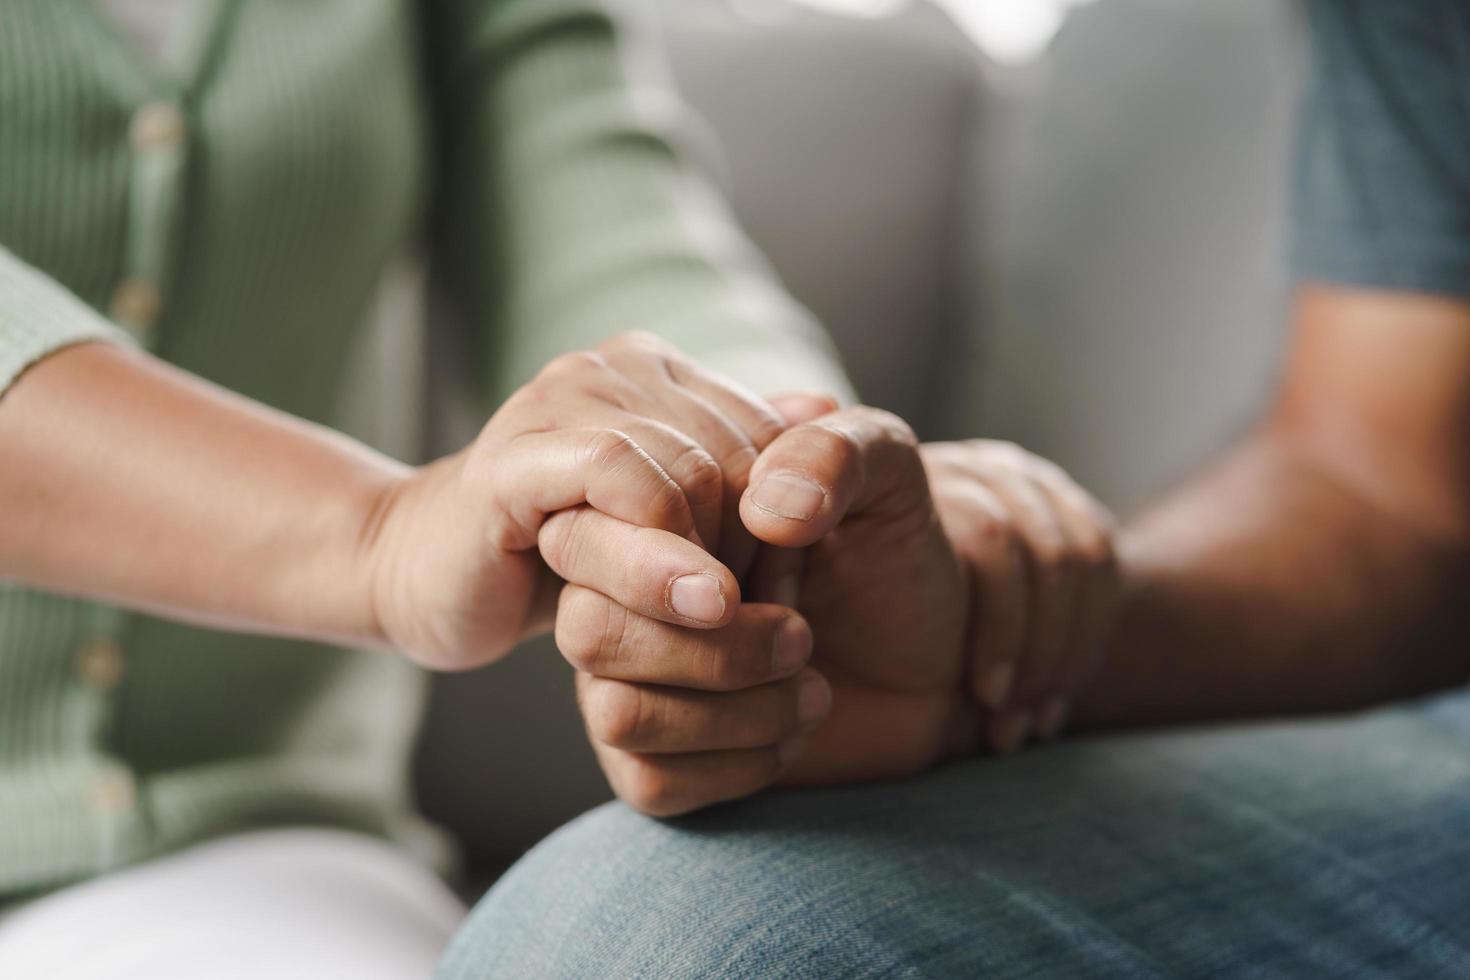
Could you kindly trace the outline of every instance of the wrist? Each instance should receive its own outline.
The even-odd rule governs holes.
[[[276,590],[286,625],[314,638],[353,645],[388,646],[392,641],[383,624],[379,598],[384,532],[398,501],[415,470],[386,458],[345,461],[334,479],[314,495],[316,503],[296,539],[294,554],[283,556]]]

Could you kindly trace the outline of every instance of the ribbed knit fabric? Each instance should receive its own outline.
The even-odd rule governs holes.
[[[139,343],[181,367],[306,419],[327,422],[341,396],[344,356],[388,264],[428,240],[437,271],[477,332],[487,391],[502,395],[556,353],[633,327],[659,330],[707,364],[762,389],[846,387],[823,336],[776,284],[661,132],[669,104],[629,85],[616,20],[592,0],[317,0],[311,4],[198,0],[200,28],[163,68],[143,57],[88,0],[6,0],[0,15],[0,395],[31,363],[68,344],[97,339]],[[54,887],[203,838],[260,823],[321,822],[403,837],[418,833],[406,782],[410,743],[421,708],[422,680],[397,657],[206,631],[16,587],[0,587],[0,897]]]

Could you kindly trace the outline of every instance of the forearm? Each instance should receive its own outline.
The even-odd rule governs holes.
[[[63,350],[31,368],[0,401],[0,576],[50,591],[96,598],[205,625],[351,642],[378,640],[363,549],[377,503],[404,472],[404,467],[338,435],[214,387],[144,355],[103,344],[86,344]]]
[[[1467,554],[1455,538],[1392,513],[1269,428],[1248,440],[1208,474],[1126,528],[1119,545],[1127,591],[1124,616],[1105,665],[1077,710],[1079,724],[1091,727],[1347,709],[1461,683],[1470,675],[1470,625],[1462,608],[1469,584]]]

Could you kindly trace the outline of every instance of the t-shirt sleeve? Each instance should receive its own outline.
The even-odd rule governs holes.
[[[1293,210],[1293,271],[1295,279],[1470,296],[1470,5],[1461,0],[1310,0],[1313,60],[1299,138]]]
[[[106,320],[56,282],[0,246],[0,397],[28,366],[65,347],[88,341],[106,341],[127,345],[133,344],[126,333]]]

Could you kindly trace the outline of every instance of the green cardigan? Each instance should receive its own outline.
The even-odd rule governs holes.
[[[634,326],[659,331],[709,365],[763,389],[845,386],[823,335],[779,288],[663,132],[672,114],[668,98],[629,84],[616,20],[592,0],[196,0],[198,22],[162,66],[138,53],[89,0],[6,0],[0,14],[0,397],[29,364],[66,345],[91,339],[140,344],[178,366],[306,419],[336,423],[351,349],[386,270],[405,254],[426,253],[435,279],[467,325],[487,397],[502,395],[555,354]],[[423,698],[423,680],[398,657],[202,630],[73,599],[0,585],[0,899],[59,885],[235,829],[279,822],[323,822],[411,840],[433,840],[413,814],[406,769]]]

